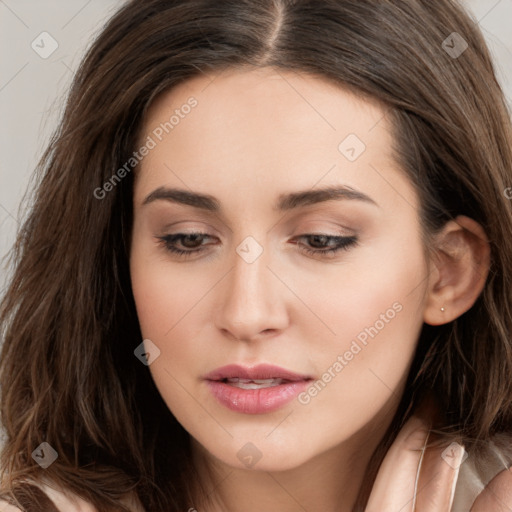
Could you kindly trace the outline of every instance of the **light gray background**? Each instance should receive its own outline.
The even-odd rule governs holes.
[[[0,0],[0,235],[0,258],[11,248],[20,217],[19,206],[30,179],[33,170],[59,118],[66,91],[81,57],[92,37],[101,30],[103,24],[123,2],[119,0]],[[508,99],[512,105],[512,0],[464,0],[480,25],[494,55],[500,79]],[[58,48],[46,59],[41,58],[31,47],[32,42],[45,30],[58,42]],[[8,275],[3,266],[0,270],[0,297]]]

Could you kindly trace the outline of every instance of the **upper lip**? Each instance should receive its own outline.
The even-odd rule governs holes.
[[[312,379],[312,376],[299,374],[274,365],[265,364],[261,364],[249,367],[236,364],[230,364],[216,369],[210,372],[203,377],[207,380],[218,381],[230,378],[257,379],[265,379],[278,378],[289,381],[299,381]]]

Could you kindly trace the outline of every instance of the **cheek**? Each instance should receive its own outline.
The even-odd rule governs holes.
[[[363,424],[394,395],[399,398],[402,385],[415,352],[417,341],[423,322],[423,307],[427,270],[420,240],[415,240],[412,232],[408,243],[396,243],[401,237],[390,237],[394,243],[373,244],[370,252],[360,251],[357,259],[338,269],[337,275],[322,280],[324,286],[311,288],[307,291],[311,307],[317,310],[333,332],[322,337],[318,344],[317,372],[322,376],[312,392],[313,397],[304,396],[304,403],[310,399],[316,402],[317,410],[322,410],[325,422],[329,417],[339,422],[339,417],[332,410],[349,410],[358,412],[354,417]]]
[[[303,329],[309,324],[317,333],[313,339],[325,349],[331,347],[342,348],[346,340],[354,338],[376,323],[379,332],[390,331],[401,326],[409,339],[413,335],[417,325],[422,323],[422,308],[428,272],[421,242],[414,229],[408,229],[405,236],[393,232],[384,237],[368,242],[355,250],[338,263],[319,265],[306,271],[296,269],[287,271],[284,264],[280,270],[285,277],[286,272],[298,272],[295,276],[289,276],[294,285],[294,290],[316,317],[309,315],[310,322],[302,324]]]
[[[139,324],[143,338],[151,340],[160,349],[160,356],[148,367],[157,386],[169,405],[180,398],[182,389],[178,383],[189,387],[202,371],[200,354],[207,358],[210,340],[201,331],[201,327],[210,316],[208,308],[211,300],[209,295],[214,289],[219,277],[217,273],[194,271],[192,280],[190,270],[168,261],[166,255],[142,244],[140,247],[134,246],[131,254],[130,267],[132,286]],[[186,402],[191,397],[183,396]]]
[[[194,273],[194,279],[190,279],[189,273],[186,269],[182,270],[173,263],[166,260],[166,256],[164,252],[141,243],[133,245],[130,260],[131,284],[137,311],[137,315],[143,336],[151,339],[160,340],[171,339],[175,326],[186,320],[187,315],[201,300],[207,291],[215,282],[211,275],[202,280],[200,274]]]
[[[193,318],[198,304],[206,288],[195,281],[193,287],[184,276],[184,272],[171,272],[161,257],[155,258],[154,254],[134,247],[131,256],[130,267],[132,286],[139,324],[143,338],[151,340],[160,350],[159,356],[150,364],[149,369],[153,380],[161,396],[178,420],[184,424],[189,425],[191,417],[196,419],[201,412],[185,389],[192,389],[192,380],[198,373],[195,369],[198,351],[192,340],[199,339],[195,334]]]

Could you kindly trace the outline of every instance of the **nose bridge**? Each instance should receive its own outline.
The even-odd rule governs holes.
[[[247,237],[236,247],[236,255],[234,258],[231,295],[236,298],[238,295],[242,299],[248,299],[249,304],[252,298],[256,299],[266,286],[268,286],[266,274],[269,272],[267,266],[270,262],[268,257],[270,251],[264,249],[263,245],[258,242],[254,237]]]
[[[271,266],[271,254],[269,249],[265,247],[252,236],[247,236],[236,248],[236,254],[233,255],[231,271],[227,277],[223,292],[218,321],[219,327],[228,331],[238,339],[251,339],[263,331],[283,328],[285,320],[283,304],[279,300],[279,282],[267,266]]]

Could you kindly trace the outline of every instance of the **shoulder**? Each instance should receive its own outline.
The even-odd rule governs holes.
[[[30,484],[43,492],[46,497],[50,500],[58,512],[99,512],[94,506],[81,498],[77,495],[49,481],[37,482],[30,481]],[[122,499],[120,502],[134,512],[145,512],[140,502],[135,495]],[[6,501],[0,499],[0,512],[25,512],[15,506],[11,505]]]
[[[98,512],[96,508],[78,496],[57,486],[52,483],[30,481],[27,487],[31,487],[31,492],[22,492],[25,498],[23,501],[27,500],[33,501],[35,498],[38,502],[41,500],[47,501],[49,498],[48,506],[53,505],[58,512]],[[0,500],[0,512],[24,512],[19,508],[11,504],[4,500]],[[33,491],[36,492],[35,497]]]
[[[39,486],[53,502],[58,510],[64,512],[98,512],[96,508],[78,496],[53,484],[40,483]]]
[[[40,495],[41,499],[49,499],[58,512],[99,512],[95,507],[72,492],[48,480],[35,482],[30,480],[29,486],[45,495]],[[135,494],[121,499],[120,502],[134,512],[145,512],[144,508]],[[25,512],[4,500],[0,499],[0,512]]]
[[[0,512],[22,512],[20,509],[10,504],[3,500],[0,500]]]

